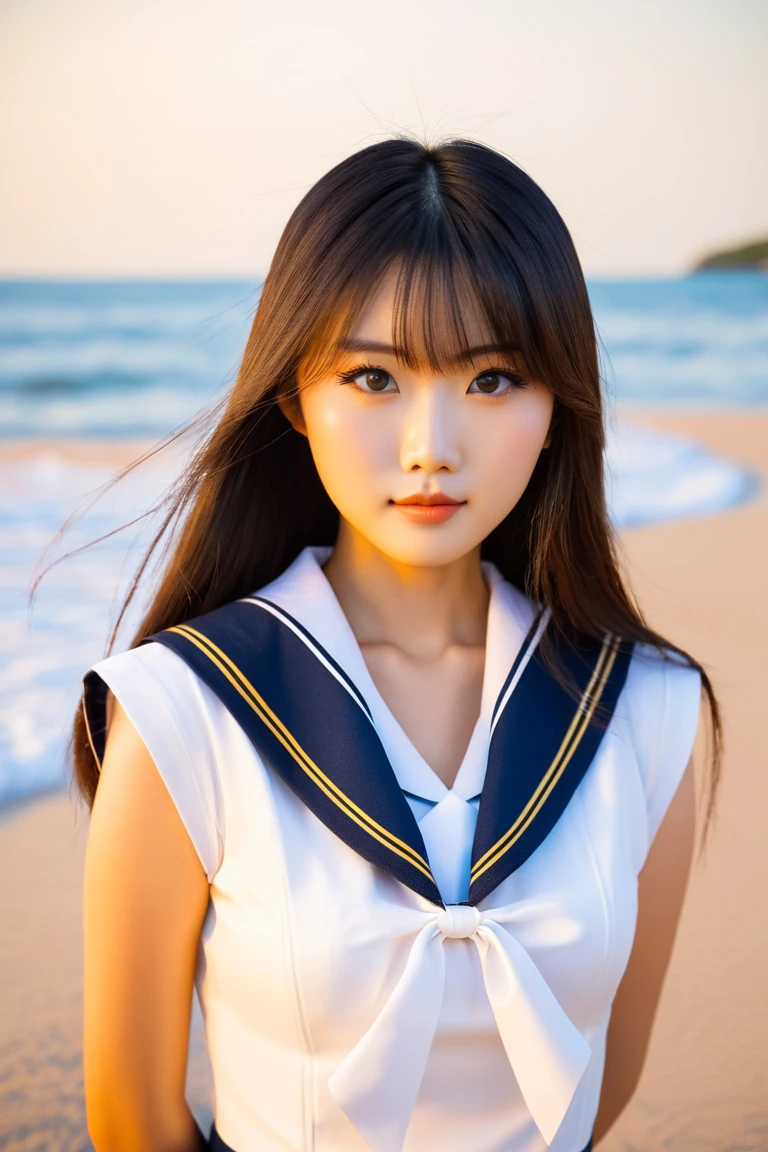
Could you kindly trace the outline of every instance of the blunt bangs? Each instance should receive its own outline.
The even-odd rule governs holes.
[[[304,381],[328,371],[388,272],[396,270],[391,342],[399,359],[410,368],[425,367],[438,373],[467,360],[470,349],[486,345],[498,347],[532,378],[549,386],[562,404],[583,410],[586,396],[599,406],[599,377],[591,309],[581,270],[567,228],[546,195],[523,171],[500,155],[468,142],[458,141],[425,152],[414,144],[410,155],[399,140],[397,163],[382,153],[380,168],[368,172],[366,181],[356,180],[356,211],[346,213],[324,230],[322,251],[315,250],[307,296],[317,296],[309,308],[300,357]],[[348,186],[346,168],[360,157],[341,163],[314,191],[326,202],[341,184]]]

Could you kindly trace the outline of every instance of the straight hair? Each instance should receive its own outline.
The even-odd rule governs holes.
[[[119,615],[108,649],[157,549],[163,562],[133,643],[253,592],[278,576],[306,545],[334,544],[339,516],[321,483],[306,438],[292,429],[276,401],[299,392],[302,382],[331,365],[336,350],[389,270],[397,270],[392,343],[403,363],[441,369],[466,353],[469,318],[481,323],[494,343],[513,348],[528,377],[547,384],[554,395],[553,432],[520,501],[483,543],[481,553],[532,600],[550,608],[553,620],[542,641],[541,655],[558,677],[557,642],[583,643],[609,632],[653,648],[661,660],[676,659],[699,671],[709,706],[711,744],[705,822],[708,827],[720,774],[723,729],[717,699],[706,671],[693,657],[651,629],[620,573],[615,535],[606,504],[604,478],[605,431],[596,333],[584,276],[569,231],[550,199],[522,169],[493,149],[465,139],[431,145],[397,137],[367,147],[335,166],[310,189],[289,218],[266,278],[236,380],[224,403],[211,413],[204,436],[166,499],[162,523],[139,567]],[[90,806],[99,777],[81,707],[77,708],[71,745],[75,783]]]

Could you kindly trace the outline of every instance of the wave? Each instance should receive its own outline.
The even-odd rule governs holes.
[[[188,418],[234,378],[258,298],[259,283],[180,282],[176,283],[0,282],[0,427],[5,437],[33,437],[143,434],[157,438]],[[661,281],[592,281],[589,288],[603,350],[602,367],[607,392],[622,406],[708,407],[768,406],[768,277],[759,273],[713,273]]]

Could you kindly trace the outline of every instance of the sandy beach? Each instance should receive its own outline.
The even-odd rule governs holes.
[[[628,530],[621,535],[627,570],[639,600],[653,626],[704,662],[722,701],[726,730],[726,754],[717,815],[705,852],[695,866],[645,1071],[635,1099],[600,1148],[602,1152],[726,1152],[764,1152],[768,1147],[768,997],[764,975],[768,927],[764,911],[768,868],[762,817],[768,804],[768,762],[759,728],[764,707],[763,645],[768,645],[768,608],[765,595],[768,557],[768,414],[634,415],[638,423],[684,434],[751,468],[764,482],[752,503],[724,513]],[[5,926],[0,947],[0,1149],[75,1152],[90,1147],[85,1130],[81,1066],[81,933],[80,886],[88,816],[72,797],[61,792],[0,812],[0,900]],[[201,1028],[194,1019],[187,1095],[201,1123],[210,1115],[209,1082]],[[108,449],[107,462],[116,467],[135,457],[139,444]],[[45,450],[71,454],[79,447],[49,443]],[[93,444],[90,459],[100,464],[105,449]]]

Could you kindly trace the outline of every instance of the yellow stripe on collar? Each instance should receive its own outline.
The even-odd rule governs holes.
[[[404,859],[430,879],[434,879],[427,861],[410,846],[379,824],[348,797],[315,763],[231,659],[208,638],[188,625],[179,625],[167,630],[182,635],[206,655],[246,701],[318,788],[351,819],[385,847]]]
[[[617,639],[609,633],[605,636],[597,663],[587,686],[583,693],[570,725],[553,760],[527,804],[508,831],[476,862],[471,871],[471,884],[498,861],[526,831],[548,798],[575,752],[594,713],[614,664],[619,644]]]

